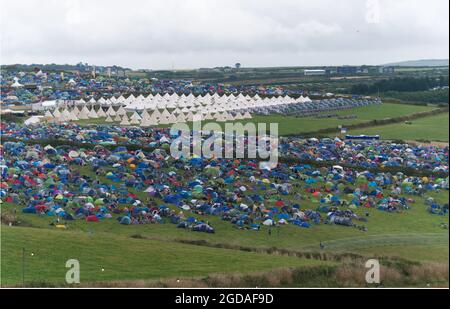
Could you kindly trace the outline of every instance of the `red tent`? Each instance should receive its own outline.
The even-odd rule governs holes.
[[[86,217],[86,221],[89,222],[99,222],[99,220],[97,216],[93,215]]]

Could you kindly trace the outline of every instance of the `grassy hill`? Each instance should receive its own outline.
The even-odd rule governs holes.
[[[449,60],[447,59],[424,59],[420,60],[414,60],[397,62],[393,63],[385,64],[387,66],[391,66],[412,67],[436,67],[449,66]]]
[[[282,256],[268,256],[263,254],[225,249],[196,246],[159,240],[141,239],[132,238],[126,233],[113,233],[97,232],[94,226],[90,234],[79,230],[61,231],[44,228],[7,227],[2,226],[2,285],[20,285],[22,281],[22,248],[26,248],[26,259],[25,284],[30,285],[47,285],[51,284],[64,285],[66,270],[65,264],[68,259],[74,258],[80,261],[81,282],[89,282],[119,280],[156,279],[195,277],[221,273],[247,273],[283,267],[306,267],[320,265],[331,265],[332,263]]]

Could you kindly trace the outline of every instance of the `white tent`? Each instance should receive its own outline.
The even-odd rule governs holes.
[[[130,123],[127,115],[124,115],[121,122],[120,121],[120,125],[129,125]]]
[[[185,117],[183,113],[181,113],[177,116],[176,121],[176,123],[185,123],[186,121]]]
[[[45,114],[44,117],[49,118],[54,118],[53,114],[48,110]]]
[[[73,109],[70,113],[69,118],[70,121],[77,121],[79,120],[77,116],[74,111]]]
[[[147,127],[151,126],[151,123],[149,118],[143,118],[140,124],[141,127]]]
[[[24,86],[23,85],[19,83],[18,79],[16,76],[14,79],[14,82],[11,86],[11,87],[15,88],[19,88]]]
[[[99,117],[96,112],[94,107],[93,106],[88,115],[89,118],[95,119],[99,118]]]
[[[97,116],[101,118],[103,118],[107,116],[102,107],[101,106],[97,112]]]
[[[146,109],[145,108],[141,114],[142,121],[144,119],[149,119],[150,117],[150,115]]]
[[[172,124],[177,122],[177,117],[172,113],[171,113],[168,118],[168,122]]]
[[[107,115],[111,116],[115,116],[116,114],[116,113],[113,107],[111,106],[110,106],[107,111],[106,114]]]
[[[114,122],[114,121],[109,114],[108,116],[107,114],[107,119],[106,117],[105,122],[112,123],[110,122]]]
[[[37,124],[40,122],[43,117],[44,116],[33,116],[24,121],[24,124],[27,126]]]
[[[80,115],[80,110],[78,109],[79,108],[75,106],[72,111],[73,114],[78,117],[79,113]]]
[[[116,113],[117,115],[122,116],[126,115],[127,113],[125,109],[121,106],[117,112]]]
[[[243,115],[239,112],[237,112],[235,117],[233,118],[236,120],[242,120],[243,119]]]
[[[59,118],[61,117],[61,113],[58,108],[56,108],[53,113],[53,115],[55,118]]]
[[[63,121],[67,121],[71,120],[71,114],[67,108],[63,110],[62,115],[61,117]]]
[[[135,111],[130,118],[130,120],[137,120],[138,122],[142,119],[141,116],[136,112],[138,111]]]
[[[155,109],[154,114],[153,112],[152,116],[158,119],[162,118],[161,117],[161,114],[158,109]]]
[[[148,120],[149,125],[155,125],[155,126],[159,124],[159,119],[155,116],[155,112],[153,112],[150,116]]]
[[[159,120],[159,123],[165,125],[165,124],[169,124],[168,118],[163,116],[162,114]]]
[[[135,119],[131,119],[130,124],[135,125],[139,125],[141,121],[139,120],[141,119],[133,118]]]

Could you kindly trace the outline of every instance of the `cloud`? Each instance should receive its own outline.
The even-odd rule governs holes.
[[[306,65],[358,63],[380,63],[406,59],[448,57],[448,0],[343,0],[339,1],[323,0],[271,0],[175,0],[153,1],[133,0],[122,1],[110,0],[17,0],[1,2],[1,63],[43,62],[48,63],[73,63],[81,61],[105,65],[117,64],[137,68],[178,68],[201,67],[232,64],[238,61],[247,66]]]

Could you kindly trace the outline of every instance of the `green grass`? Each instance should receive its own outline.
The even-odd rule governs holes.
[[[366,255],[376,255],[380,252],[382,252],[386,255],[394,257],[408,257],[409,260],[421,262],[427,261],[428,262],[442,262],[448,264],[449,260],[449,252],[448,243],[446,244],[435,244],[407,245],[389,245],[389,244],[376,247],[376,246],[364,249],[360,249],[359,253]]]
[[[299,134],[316,131],[321,129],[336,128],[337,134],[339,125],[344,126],[367,122],[372,120],[403,116],[426,111],[430,111],[434,107],[385,103],[379,106],[373,106],[361,107],[353,109],[334,112],[326,112],[326,114],[337,114],[338,116],[353,115],[358,117],[354,119],[346,119],[342,120],[337,118],[321,119],[313,117],[299,118],[291,116],[276,115],[264,116],[253,115],[252,119],[240,121],[242,123],[266,123],[268,129],[270,123],[278,123],[279,129],[279,133],[281,136],[289,134]],[[81,125],[94,124],[105,124],[104,118],[96,119],[81,120],[76,123]],[[161,127],[168,127],[168,125],[162,125]]]
[[[78,231],[60,231],[45,229],[13,227],[2,226],[2,259],[1,263],[2,277],[2,285],[22,285],[22,248],[25,248],[25,280],[27,285],[43,283],[63,285],[65,281],[65,274],[68,270],[65,266],[67,259],[77,259],[80,263],[81,282],[88,282],[117,280],[154,279],[204,276],[217,273],[246,273],[284,267],[299,267],[331,264],[318,261],[282,256],[277,256],[232,250],[170,243],[162,241],[130,238],[127,234],[89,233]]]
[[[428,117],[412,120],[412,124],[400,123],[354,130],[350,130],[349,134],[357,134],[380,135],[382,139],[420,140],[440,141],[449,142],[449,113]]]

